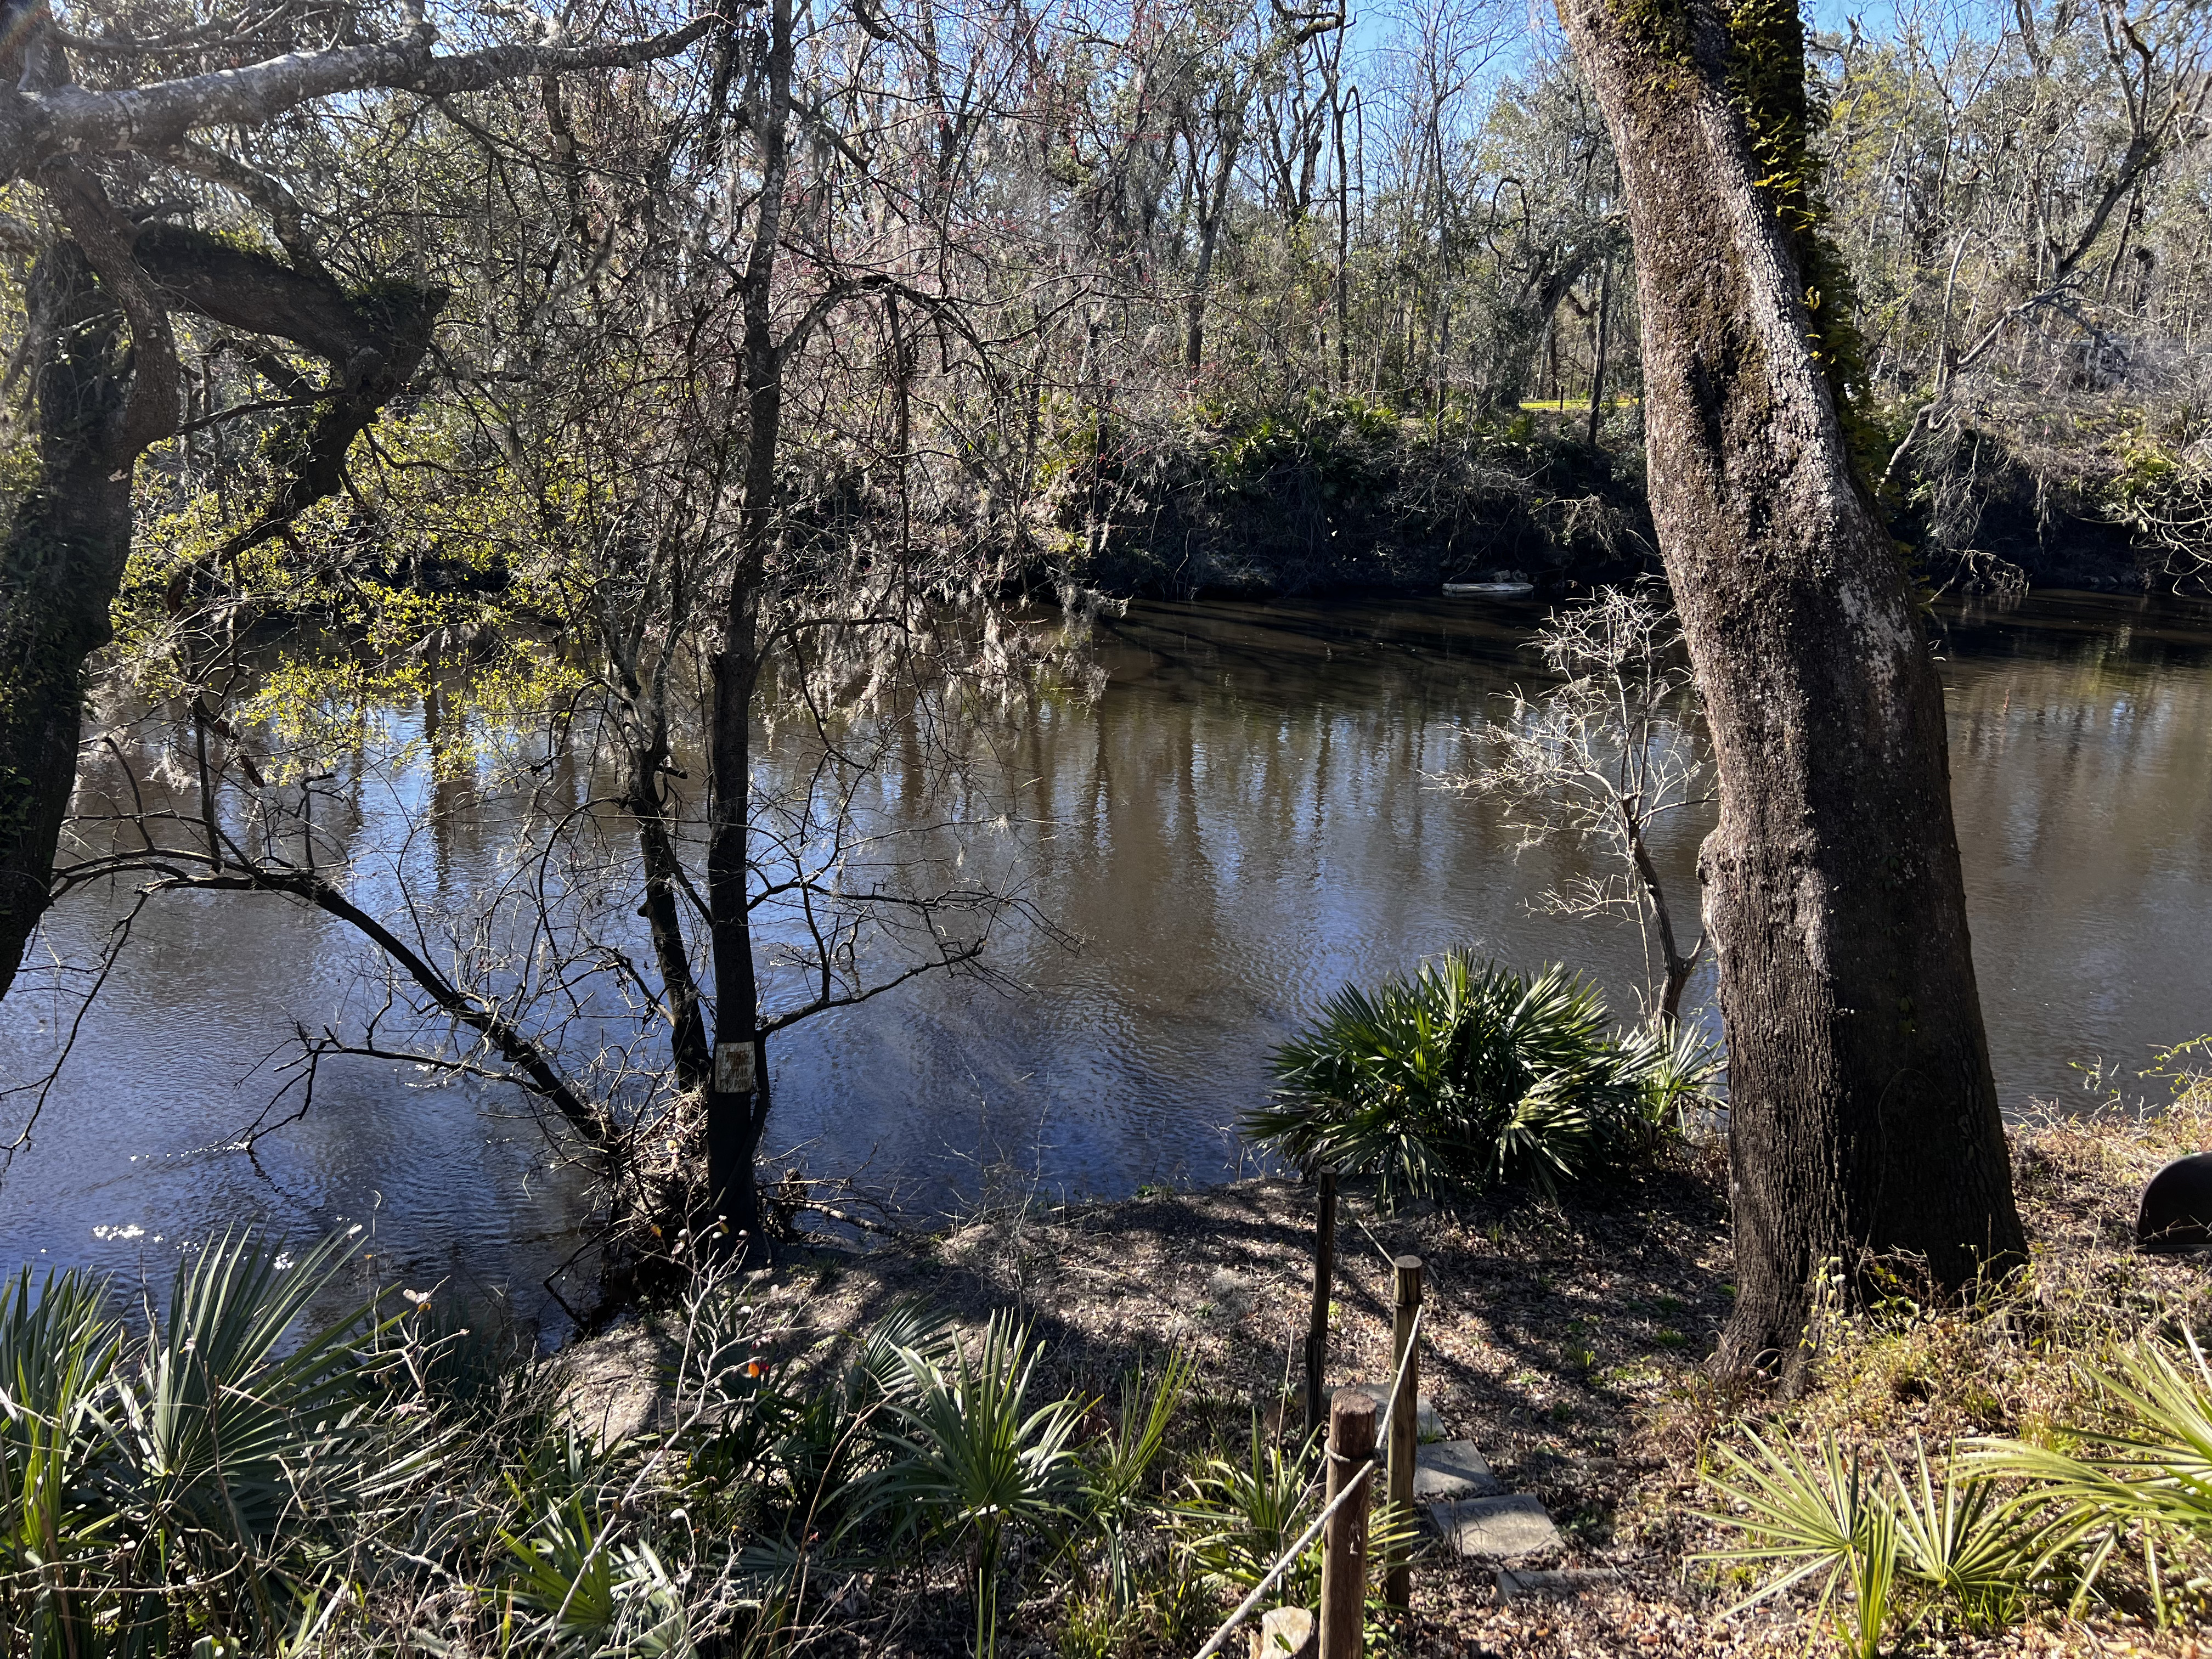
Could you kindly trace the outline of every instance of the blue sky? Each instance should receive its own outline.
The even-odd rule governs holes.
[[[1878,32],[1888,24],[1894,12],[1890,0],[1802,0],[1802,9],[1808,24],[1823,30],[1842,32],[1850,16],[1857,15],[1869,33]]]

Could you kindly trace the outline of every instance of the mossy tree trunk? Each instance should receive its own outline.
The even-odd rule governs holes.
[[[1797,1376],[1817,1282],[1833,1270],[1858,1285],[1876,1259],[1906,1257],[1942,1290],[2024,1253],[1975,981],[1951,805],[1942,691],[1905,568],[1862,484],[1848,432],[1851,339],[1806,184],[1803,30],[1793,0],[1749,0],[1729,12],[1708,0],[1560,0],[1562,16],[1601,102],[1620,161],[1636,251],[1653,514],[1713,734],[1722,812],[1699,860],[1730,1055],[1732,1210],[1739,1292],[1720,1363]]]

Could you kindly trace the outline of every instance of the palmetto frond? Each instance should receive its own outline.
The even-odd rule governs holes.
[[[374,1437],[361,1347],[369,1338],[378,1304],[372,1298],[286,1349],[286,1340],[315,1303],[332,1290],[345,1255],[343,1240],[329,1239],[301,1253],[295,1262],[247,1231],[225,1237],[179,1268],[165,1322],[135,1388],[125,1395],[125,1444],[136,1482],[173,1523],[236,1548],[252,1549],[303,1517],[304,1483],[342,1474],[350,1485],[378,1485],[402,1470],[369,1471],[343,1452]]]
[[[1703,1517],[1744,1532],[1747,1540],[1741,1547],[1713,1553],[1703,1559],[1764,1565],[1772,1569],[1765,1581],[1729,1611],[1735,1612],[1765,1601],[1809,1578],[1820,1581],[1821,1613],[1843,1595],[1850,1617],[1839,1626],[1856,1659],[1874,1659],[1888,1619],[1899,1548],[1897,1521],[1886,1493],[1854,1456],[1847,1459],[1832,1436],[1823,1437],[1813,1459],[1789,1441],[1747,1431],[1754,1455],[1723,1448],[1729,1473],[1713,1483],[1735,1509]]]
[[[1701,1045],[1640,1033],[1617,1037],[1595,988],[1558,965],[1531,978],[1456,951],[1370,992],[1349,986],[1333,997],[1315,1022],[1277,1052],[1275,1097],[1244,1117],[1244,1129],[1303,1164],[1380,1175],[1386,1186],[1427,1194],[1443,1184],[1523,1179],[1547,1188],[1642,1144],[1670,1118],[1685,1089],[1703,1087],[1715,1065]]]
[[[2124,1530],[2142,1528],[2147,1547],[2202,1557],[2212,1553],[2212,1365],[2193,1334],[2185,1333],[2185,1359],[2162,1343],[2146,1341],[2124,1350],[2107,1365],[2079,1367],[2087,1391],[2096,1404],[2088,1419],[2070,1428],[2071,1452],[2009,1439],[1978,1441],[1972,1465],[1982,1474],[2028,1483],[2009,1507],[2038,1522],[2039,1571],[2071,1551],[2085,1550],[2074,1595],[2077,1606],[2086,1598]]]
[[[1031,1409],[1030,1389],[1040,1350],[1007,1310],[992,1316],[974,1359],[956,1346],[942,1355],[908,1346],[896,1350],[905,1377],[890,1389],[886,1402],[892,1426],[883,1439],[892,1461],[877,1478],[862,1513],[894,1515],[896,1529],[973,1537],[975,1547],[975,1653],[988,1659],[995,1640],[999,1553],[1008,1527],[1054,1527],[1067,1517],[1081,1488],[1082,1468],[1072,1443],[1086,1402],[1065,1397]]]

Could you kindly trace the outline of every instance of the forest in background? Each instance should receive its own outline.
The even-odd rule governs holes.
[[[928,542],[951,585],[1191,594],[1405,585],[1496,567],[1591,573],[1635,564],[1650,550],[1641,501],[1637,302],[1605,125],[1562,46],[1515,8],[1300,11],[1268,5],[858,7],[797,11],[775,311],[787,404],[777,462],[783,539],[814,551]],[[1857,317],[1865,360],[1846,366],[1890,515],[1935,580],[2165,585],[2202,576],[2211,401],[2201,349],[2212,283],[2203,9],[2061,4],[1904,7],[1813,41],[1825,204],[1840,263],[1825,303]],[[711,52],[647,69],[435,100],[369,93],[147,165],[141,193],[161,214],[276,247],[288,220],[343,283],[428,283],[447,289],[424,375],[349,459],[347,479],[242,587],[388,575],[396,628],[467,625],[469,589],[532,586],[611,524],[686,510],[644,503],[728,461],[711,434],[741,419],[715,381],[741,356],[742,249],[761,180]],[[262,491],[297,368],[209,331],[188,345],[188,428],[149,465],[140,592],[232,535]],[[82,21],[88,64],[183,29],[190,18],[108,9]],[[312,27],[289,5],[270,27]]]

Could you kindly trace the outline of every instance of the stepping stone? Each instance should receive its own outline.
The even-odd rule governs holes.
[[[1429,1397],[1420,1395],[1416,1400],[1417,1440],[1422,1442],[1442,1441],[1445,1434],[1440,1418]],[[1392,1387],[1387,1383],[1348,1383],[1341,1386],[1367,1396],[1376,1402],[1379,1431],[1382,1413],[1388,1408]],[[1332,1399],[1337,1390],[1332,1389],[1329,1393]]]
[[[1531,1493],[1441,1501],[1431,1506],[1431,1521],[1453,1552],[1461,1556],[1510,1561],[1563,1547],[1565,1542],[1541,1502]]]
[[[1587,1589],[1620,1583],[1620,1575],[1615,1571],[1592,1570],[1547,1571],[1501,1568],[1495,1573],[1496,1599],[1500,1606],[1533,1596],[1573,1598]]]
[[[1450,1440],[1420,1446],[1416,1457],[1413,1491],[1416,1503],[1433,1503],[1445,1500],[1503,1496],[1506,1492],[1472,1441]]]

